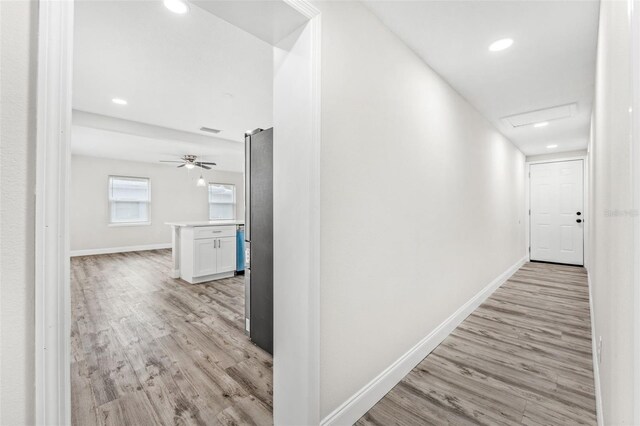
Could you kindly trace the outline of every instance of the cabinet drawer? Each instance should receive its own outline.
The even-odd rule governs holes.
[[[205,227],[194,227],[194,239],[212,238],[225,237],[235,237],[236,233],[236,226],[209,226]]]

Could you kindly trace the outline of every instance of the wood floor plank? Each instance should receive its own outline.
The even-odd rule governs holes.
[[[440,405],[456,412],[455,418],[462,416],[484,424],[501,425],[512,425],[521,419],[524,406],[522,399],[518,405],[512,405],[513,399],[503,401],[486,398],[485,396],[471,390],[460,381],[453,382],[444,380],[441,376],[428,373],[424,370],[419,370],[414,374],[407,376],[405,382],[432,398],[438,401]]]
[[[77,426],[106,425],[272,425],[272,357],[253,344],[244,333],[244,282],[242,276],[195,285],[168,278],[172,262],[170,249],[78,257],[71,260],[71,298],[72,325],[71,330],[72,424]]]
[[[592,362],[589,299],[586,273],[583,268],[539,263],[527,263],[496,291],[393,389],[355,424],[359,425],[484,424],[525,424],[529,425],[596,424]]]
[[[240,398],[236,400],[234,405],[224,410],[217,417],[217,419],[222,425],[229,426],[248,425],[265,426],[271,423],[268,420],[272,409],[262,404],[259,400],[250,394],[249,396]]]

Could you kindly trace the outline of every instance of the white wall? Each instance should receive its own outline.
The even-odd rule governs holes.
[[[274,51],[274,253],[274,425],[316,425],[319,419],[318,360],[319,325],[309,319],[318,315],[319,231],[319,161],[317,153],[320,141],[314,130],[313,116],[316,105],[312,105],[316,64],[311,51],[314,37],[320,24],[314,19],[278,43]]]
[[[35,238],[34,229],[35,213],[35,111],[37,20],[37,2],[1,1],[0,6],[0,93],[0,300],[0,425],[31,425],[34,421],[34,254]]]
[[[633,214],[631,121],[629,110],[631,103],[630,45],[631,35],[629,26],[627,1],[601,1],[595,100],[593,115],[593,131],[589,149],[590,165],[591,204],[589,272],[592,285],[596,342],[602,337],[602,353],[599,366],[604,421],[606,425],[633,425],[633,374],[634,368],[633,345],[633,255],[634,251],[633,232],[639,216]],[[607,215],[607,211],[619,210],[620,215]],[[638,394],[634,399],[638,403]]]
[[[171,229],[164,223],[171,221],[185,221],[208,220],[208,196],[206,188],[195,186],[200,173],[195,169],[187,173],[187,169],[158,164],[73,155],[71,163],[70,190],[70,243],[71,251],[171,243]],[[151,206],[150,211],[151,225],[133,226],[109,226],[108,179],[109,175],[144,177],[151,178]],[[210,182],[235,184],[237,201],[236,219],[244,220],[244,190],[242,173],[209,170],[203,175]]]
[[[321,278],[321,417],[325,417],[394,362],[498,276],[524,257],[524,156],[482,116],[358,2],[320,2],[323,17],[322,49]]]

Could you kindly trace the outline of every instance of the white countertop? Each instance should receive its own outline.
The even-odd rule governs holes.
[[[213,226],[236,225],[243,225],[245,221],[241,220],[219,220],[217,221],[196,221],[174,222],[169,222],[165,223],[166,225],[182,227],[194,227]]]

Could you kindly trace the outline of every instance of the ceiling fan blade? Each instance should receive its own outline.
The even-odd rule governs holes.
[[[207,170],[211,170],[211,167],[201,164],[198,164],[198,166],[202,168]]]
[[[185,163],[182,164],[176,167],[180,168],[185,166]]]
[[[216,163],[212,162],[199,162],[200,164],[211,165],[217,165]]]

